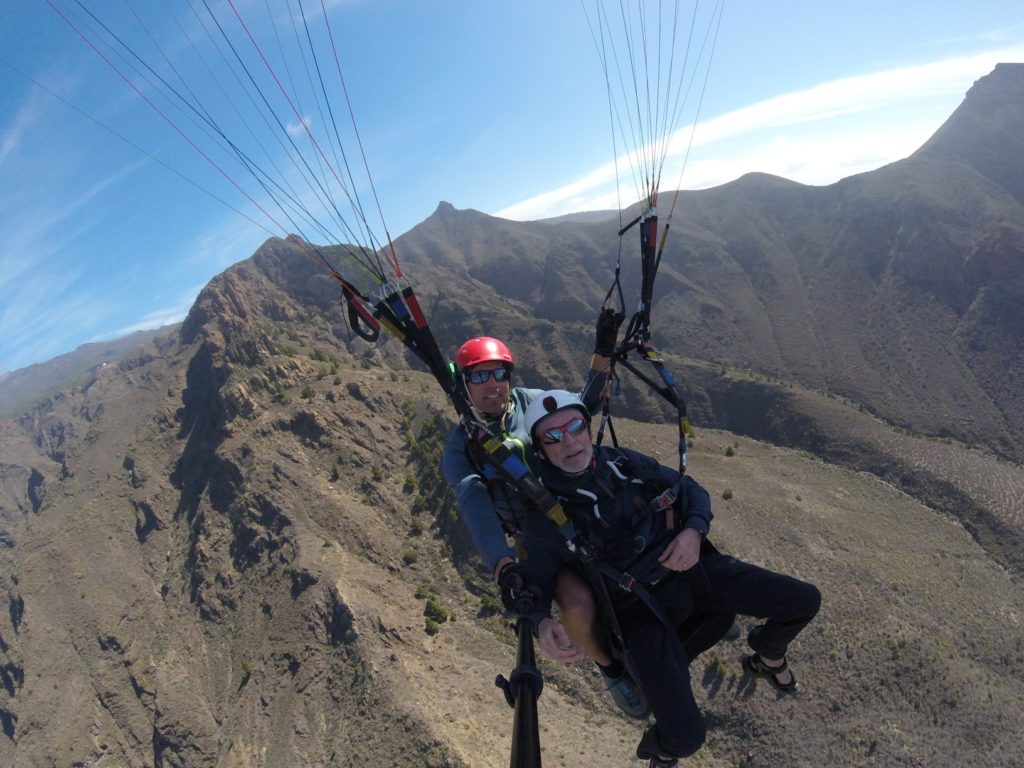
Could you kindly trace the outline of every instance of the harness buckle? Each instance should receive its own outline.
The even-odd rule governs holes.
[[[674,485],[651,500],[651,507],[656,511],[662,511],[671,507],[674,503],[678,495]]]

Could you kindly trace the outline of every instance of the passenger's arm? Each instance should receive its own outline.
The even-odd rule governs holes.
[[[713,516],[709,494],[698,482],[688,475],[683,478],[684,483],[683,490],[680,495],[682,520],[683,527],[696,530],[705,538],[708,534]]]

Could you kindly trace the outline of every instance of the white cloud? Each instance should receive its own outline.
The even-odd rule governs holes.
[[[21,145],[23,137],[34,127],[38,116],[38,111],[31,102],[24,105],[18,110],[10,124],[5,127],[0,135],[0,165],[4,164],[8,158],[14,156]]]
[[[82,329],[93,327],[112,310],[108,297],[89,294],[65,295],[58,301],[27,301],[18,305],[11,316],[5,315],[0,321],[0,328],[4,336],[4,345],[9,359],[4,362],[16,369],[35,361],[48,359],[78,345],[78,339]]]
[[[863,172],[905,157],[919,147],[952,111],[975,80],[989,73],[998,62],[1024,60],[1024,45],[841,79],[769,99],[701,122],[695,130],[692,154],[681,185],[686,189],[704,188],[725,183],[753,170],[770,173],[808,184],[828,184],[851,174]],[[608,163],[565,185],[534,196],[496,212],[495,216],[523,220],[544,218],[582,210],[618,208],[614,164]],[[685,126],[671,137],[661,189],[675,189],[693,129]],[[628,155],[618,158],[625,206],[637,201],[627,193],[630,165]],[[926,110],[933,123],[927,126],[907,112],[916,105]]]
[[[304,136],[312,125],[311,119],[307,116],[303,115],[300,122],[288,122],[286,125],[286,130],[288,134],[294,137],[297,136]]]
[[[177,302],[165,307],[159,308],[148,313],[136,322],[108,333],[96,337],[91,341],[98,341],[117,338],[142,330],[149,330],[180,322],[184,320],[204,285],[198,285],[189,288],[181,294]]]
[[[252,253],[272,234],[248,219],[234,215],[226,215],[214,226],[202,232],[190,242],[181,245],[178,254],[170,254],[168,258],[178,263],[197,278],[207,280],[227,267]],[[258,214],[253,211],[253,219]]]
[[[11,233],[6,247],[0,255],[0,294],[8,285],[18,285],[29,273],[47,266],[45,270],[50,279],[58,281],[68,276],[68,271],[76,275],[81,269],[55,266],[71,261],[67,256],[74,251],[76,242],[101,222],[107,212],[89,208],[89,204],[106,190],[120,183],[147,161],[141,160],[116,170],[93,182],[90,186],[71,197],[70,182],[62,186],[58,185],[43,199],[37,199],[30,205],[17,203],[9,209],[0,210],[0,223],[11,222],[5,228]]]

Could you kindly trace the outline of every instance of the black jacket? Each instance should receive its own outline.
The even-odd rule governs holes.
[[[643,584],[654,584],[669,572],[657,560],[682,528],[694,528],[706,537],[709,531],[712,514],[709,494],[696,480],[661,465],[651,457],[628,449],[596,446],[591,470],[570,478],[543,461],[537,476],[561,504],[571,524],[560,529],[541,512],[531,509],[525,517],[522,541],[527,583],[539,588],[541,595],[536,616],[548,615],[558,570],[566,562],[575,558],[608,563],[616,572],[628,574]],[[675,490],[675,499],[671,503],[663,496],[660,505],[651,503],[664,492]]]

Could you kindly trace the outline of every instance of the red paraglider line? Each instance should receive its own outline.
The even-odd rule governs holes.
[[[51,0],[47,0],[48,4],[94,52],[162,118],[214,168],[269,219],[282,232],[287,231],[269,212],[252,197],[201,148],[186,134],[150,99],[95,45],[81,31]]]

